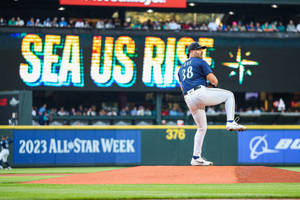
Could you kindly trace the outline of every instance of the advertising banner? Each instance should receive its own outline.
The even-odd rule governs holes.
[[[95,6],[107,6],[126,7],[149,7],[170,8],[186,8],[186,0],[60,0],[60,4],[63,5],[74,5]]]
[[[286,164],[287,163],[300,163],[300,130],[248,130],[245,132],[238,132],[238,162],[241,163],[261,164],[276,163]]]
[[[141,162],[141,153],[140,130],[79,130],[81,131],[74,130],[14,130],[14,144],[13,159],[14,165],[53,164],[100,164],[104,163],[115,164],[137,164]]]

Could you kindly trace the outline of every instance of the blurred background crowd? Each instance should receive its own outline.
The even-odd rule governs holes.
[[[164,21],[163,20],[157,21],[159,20],[146,19],[146,21],[137,20],[132,22],[128,20],[122,23],[119,18],[92,19],[80,18],[72,18],[68,19],[64,17],[56,17],[52,18],[52,19],[48,17],[44,19],[38,18],[23,19],[20,17],[14,17],[8,18],[0,17],[0,26],[9,26],[32,27],[44,27],[67,28],[82,28],[105,29],[119,29],[142,30],[175,30],[179,31],[182,30],[186,31],[191,30],[208,31],[215,32],[215,31],[230,32],[300,32],[300,22],[294,22],[291,18],[286,25],[281,21],[250,21],[245,23],[241,20],[235,21],[230,22],[232,23],[225,23],[221,22],[219,18],[208,22],[207,21],[201,22],[186,20],[188,21],[179,21],[175,19],[168,20]]]

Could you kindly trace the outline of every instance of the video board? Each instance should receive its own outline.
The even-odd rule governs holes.
[[[1,80],[0,90],[17,90],[21,89],[42,90],[96,90],[119,91],[179,91],[179,86],[177,73],[182,63],[187,60],[187,46],[191,43],[196,41],[208,47],[204,52],[204,60],[209,64],[219,80],[220,87],[236,91],[263,91],[284,92],[300,90],[299,77],[299,72],[297,55],[300,50],[300,39],[244,38],[236,38],[192,36],[184,36],[184,34],[164,35],[144,33],[118,34],[114,33],[110,34],[106,32],[106,34],[61,34],[21,33],[0,33],[0,52],[1,62],[0,66]]]

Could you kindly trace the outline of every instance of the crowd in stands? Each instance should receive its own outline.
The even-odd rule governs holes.
[[[229,24],[221,23],[217,23],[216,21],[212,21],[208,23],[203,23],[199,24],[195,22],[187,21],[183,23],[177,22],[176,20],[164,21],[151,21],[150,19],[145,22],[141,22],[131,23],[126,21],[122,24],[120,19],[101,19],[97,20],[81,19],[72,19],[68,20],[63,17],[59,18],[55,16],[53,19],[47,18],[43,20],[36,18],[30,18],[27,22],[19,17],[14,17],[7,19],[0,17],[0,26],[15,26],[38,27],[58,27],[81,28],[111,29],[123,29],[146,30],[190,30],[209,31],[213,32],[217,31],[234,32],[296,32],[300,32],[300,21],[297,25],[293,20],[289,20],[288,24],[284,24],[280,21],[266,22],[256,22],[252,21],[248,23],[244,23],[241,21],[233,21]]]
[[[52,118],[58,116],[155,116],[156,114],[153,106],[145,106],[141,105],[125,106],[120,109],[118,107],[114,107],[106,106],[100,109],[93,105],[89,107],[85,107],[81,105],[77,108],[73,107],[69,110],[65,110],[65,107],[56,108],[52,108],[48,109],[46,103],[39,108],[33,106],[32,115],[34,117],[38,117],[41,125],[51,122]],[[279,99],[273,101],[272,105],[269,110],[266,111],[263,107],[256,106],[252,106],[245,108],[241,108],[237,110],[239,113],[250,114],[260,114],[263,112],[293,112],[297,113],[300,112],[300,101],[296,102],[292,101],[288,108],[282,98]],[[170,106],[163,106],[161,112],[161,116],[190,116],[191,114],[188,109],[182,109],[180,105],[175,103]],[[223,104],[218,106],[212,107],[206,107],[206,114],[212,114],[225,113],[225,109]]]

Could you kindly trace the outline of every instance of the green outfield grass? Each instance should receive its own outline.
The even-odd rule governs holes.
[[[300,198],[300,183],[270,183],[248,184],[214,184],[174,185],[170,184],[166,185],[162,184],[153,184],[137,185],[133,184],[129,185],[62,185],[40,184],[20,184],[20,182],[56,177],[61,176],[62,175],[57,175],[49,176],[41,175],[39,176],[31,176],[27,177],[21,176],[0,176],[0,199],[16,199],[20,200],[45,199],[72,199],[76,200],[87,199],[153,199],[192,198]],[[119,167],[114,167],[110,168],[106,167],[96,168],[59,168],[15,169],[8,171],[0,170],[0,174],[7,173],[16,173],[17,169],[21,173],[26,173],[30,174],[34,173],[38,174],[47,173],[85,173],[117,169]],[[300,171],[300,167],[282,167],[285,169],[290,169],[294,171]]]

